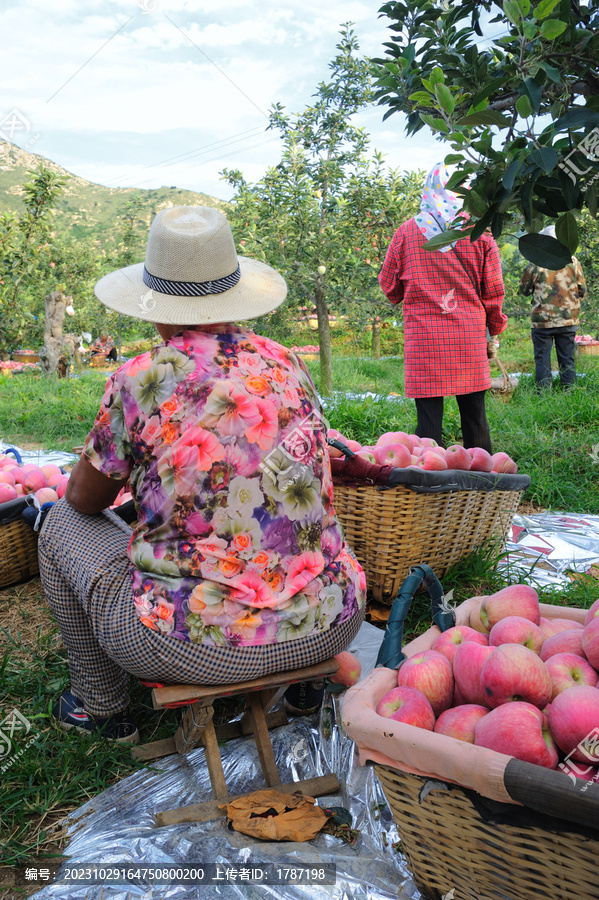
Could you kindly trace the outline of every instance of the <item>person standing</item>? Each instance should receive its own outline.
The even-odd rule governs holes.
[[[558,362],[560,382],[564,388],[569,389],[576,383],[575,350],[575,336],[578,328],[581,301],[586,294],[586,283],[582,266],[574,256],[571,263],[557,271],[541,268],[530,262],[525,268],[520,283],[520,292],[525,296],[532,296],[531,321],[531,336],[534,350],[536,383],[538,389],[550,388],[552,384],[551,351],[554,342]],[[551,225],[540,233],[556,238],[555,226]]]
[[[445,188],[450,175],[444,165],[438,163],[428,175],[422,197],[420,214],[404,223],[398,228],[389,246],[379,278],[381,288],[391,302],[403,304],[404,340],[405,395],[415,399],[417,415],[416,435],[430,438],[442,445],[442,425],[444,396],[455,396],[459,407],[463,442],[466,448],[478,446],[492,453],[490,433],[485,410],[485,392],[490,386],[489,358],[496,355],[494,337],[506,329],[507,318],[502,311],[504,287],[498,247],[492,236],[486,232],[474,243],[465,238],[439,250],[429,251],[424,249],[425,242],[444,231],[460,212],[463,200]]]

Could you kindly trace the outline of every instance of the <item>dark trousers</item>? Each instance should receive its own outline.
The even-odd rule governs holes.
[[[531,333],[534,351],[536,383],[540,387],[552,387],[551,354],[552,344],[554,341],[559,369],[560,381],[563,386],[572,386],[576,381],[575,356],[576,348],[575,337],[576,329],[559,330],[538,328],[532,328]]]
[[[490,433],[485,410],[485,390],[468,394],[455,396],[459,408],[464,448],[480,447],[492,454]],[[415,398],[417,414],[417,422],[416,435],[420,437],[428,437],[434,439],[438,444],[442,444],[443,397]]]

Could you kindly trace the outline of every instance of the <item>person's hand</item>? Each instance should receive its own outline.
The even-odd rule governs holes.
[[[495,338],[491,338],[487,343],[487,355],[488,359],[493,359],[497,358],[497,351],[498,343]]]

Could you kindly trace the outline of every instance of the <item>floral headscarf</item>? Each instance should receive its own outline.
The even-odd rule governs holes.
[[[463,207],[463,201],[459,196],[445,188],[450,176],[446,166],[442,163],[437,163],[428,174],[422,196],[420,214],[415,217],[416,222],[427,240],[444,231],[447,224],[455,218]],[[454,244],[438,249],[442,252],[448,252],[454,246]]]

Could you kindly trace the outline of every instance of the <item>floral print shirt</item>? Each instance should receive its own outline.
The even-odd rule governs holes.
[[[324,421],[310,376],[295,354],[270,339],[226,325],[226,330],[187,330],[124,364],[109,378],[99,414],[85,444],[84,453],[93,466],[107,476],[129,480],[139,517],[129,545],[135,607],[144,625],[190,642],[226,646],[259,645],[290,640],[322,632],[354,615],[365,603],[365,576],[343,538],[333,505],[333,490]]]

